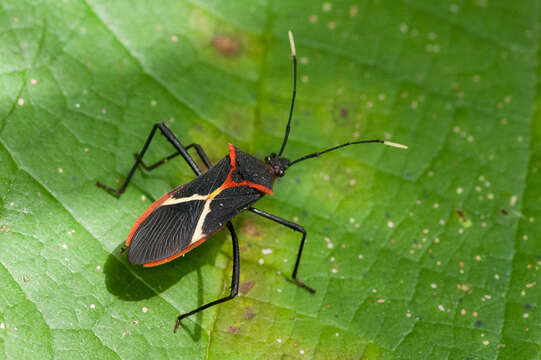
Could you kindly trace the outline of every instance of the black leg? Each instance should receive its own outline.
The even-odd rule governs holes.
[[[214,301],[199,307],[187,313],[178,316],[174,329],[174,333],[178,330],[181,320],[189,316],[213,306],[223,302],[228,301],[234,298],[238,294],[239,280],[240,265],[239,256],[239,249],[238,240],[235,232],[231,222],[227,222],[227,226],[231,234],[232,241],[233,247],[233,266],[232,277],[231,290],[230,295],[227,296]]]
[[[306,237],[306,233],[305,229],[301,226],[295,223],[289,221],[255,208],[251,207],[247,209],[254,213],[276,222],[282,225],[302,233],[302,238],[298,252],[295,264],[292,275],[292,278],[295,283],[308,291],[313,294],[316,291],[305,284],[305,283],[297,278],[297,273]]]
[[[143,168],[148,171],[154,170],[156,168],[166,163],[181,154],[178,151],[172,154],[151,165],[146,165],[142,160],[140,163]],[[191,148],[195,148],[197,153],[208,169],[212,166],[206,154],[199,144],[193,143],[185,147],[186,151]],[[134,155],[137,160],[138,155],[137,153]]]
[[[148,171],[154,170],[156,168],[181,154],[177,152],[164,158],[151,165],[146,165],[143,160],[140,163],[141,167]],[[134,153],[134,158],[137,159],[139,154],[138,153]]]
[[[195,162],[180,142],[164,123],[155,124],[142,149],[137,156],[136,160],[123,184],[118,190],[107,186],[100,182],[97,182],[96,185],[104,189],[113,195],[118,197],[124,192],[135,171],[140,163],[152,140],[157,129],[159,129],[161,132],[177,151],[185,160],[198,177],[202,173]]]

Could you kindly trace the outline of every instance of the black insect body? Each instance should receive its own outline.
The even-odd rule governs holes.
[[[213,166],[203,150],[197,143],[184,147],[164,123],[155,124],[126,179],[120,189],[113,189],[99,182],[98,186],[117,196],[124,192],[131,178],[139,165],[148,170],[152,170],[178,155],[182,156],[198,177],[192,181],[173,190],[154,202],[136,221],[126,241],[129,263],[150,267],[166,263],[183,255],[202,243],[209,237],[225,226],[230,230],[233,246],[233,269],[231,290],[230,295],[211,302],[182,315],[178,316],[174,329],[176,333],[182,319],[207,308],[233,298],[237,295],[239,283],[239,250],[237,237],[230,220],[240,212],[247,210],[302,233],[302,237],[291,278],[298,285],[312,293],[316,292],[297,278],[297,274],[306,237],[305,229],[297,224],[252,207],[253,204],[266,194],[272,194],[275,178],[284,176],[287,169],[297,163],[352,144],[371,143],[380,143],[401,148],[407,148],[406,146],[382,140],[369,140],[350,142],[318,152],[306,155],[293,161],[281,157],[288,139],[296,92],[296,53],[292,35],[289,31],[289,36],[293,59],[294,79],[293,93],[288,122],[283,142],[279,154],[272,153],[262,161],[228,144],[228,155]],[[150,166],[146,166],[142,159],[157,129],[160,131],[173,146],[177,152]],[[187,150],[193,147],[208,169],[203,175]]]
[[[274,173],[267,164],[229,144],[229,154],[206,172],[191,182],[175,189],[153,203],[145,213],[140,216],[128,237],[126,244],[128,248],[128,259],[133,264],[140,264],[147,267],[159,265],[170,261],[184,254],[203,242],[206,238],[219,230],[234,216],[248,208],[265,194],[273,194],[272,188],[275,178]]]

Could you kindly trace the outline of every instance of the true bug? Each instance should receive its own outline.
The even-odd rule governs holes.
[[[297,224],[252,207],[254,203],[266,194],[272,194],[275,179],[283,176],[288,168],[297,163],[349,145],[367,143],[379,143],[400,148],[407,148],[407,146],[383,140],[369,140],[349,142],[318,152],[306,155],[292,161],[281,156],[288,140],[296,93],[297,68],[295,47],[293,37],[290,30],[289,37],[293,63],[293,90],[289,116],[284,138],[279,153],[272,153],[262,161],[238,149],[234,145],[228,144],[228,155],[213,166],[201,147],[194,143],[184,147],[164,123],[155,124],[142,149],[136,156],[136,160],[127,177],[120,189],[114,189],[97,181],[98,186],[117,196],[122,195],[139,164],[146,170],[152,170],[179,155],[183,157],[198,177],[186,184],[179,186],[156,201],[137,219],[126,241],[129,262],[147,267],[156,266],[170,261],[188,252],[226,225],[230,232],[233,245],[233,269],[231,290],[230,295],[201,306],[191,311],[178,316],[174,329],[176,333],[182,319],[207,308],[232,299],[237,295],[239,282],[239,250],[237,237],[230,220],[241,211],[248,210],[301,233],[302,237],[291,278],[293,282],[311,293],[316,291],[297,278],[297,274],[306,237],[305,229]],[[142,159],[157,129],[161,132],[177,151],[173,154],[150,166],[145,165]],[[209,170],[203,174],[186,150],[194,148]]]

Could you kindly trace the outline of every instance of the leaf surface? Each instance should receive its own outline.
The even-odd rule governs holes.
[[[113,1],[94,0],[44,1],[10,0],[0,3],[0,288],[0,358],[193,359],[383,359],[527,359],[540,357],[540,334],[538,305],[541,207],[541,125],[538,78],[539,2],[383,0],[317,2],[309,1]],[[118,200],[94,186],[98,180],[114,186],[124,179],[154,123],[166,121],[183,144],[199,143],[214,163],[226,154],[228,141],[260,158],[279,150],[289,109],[292,75],[287,32],[290,28],[295,34],[299,64],[298,94],[290,140],[284,154],[291,159],[353,139],[382,138],[410,145],[407,151],[376,145],[351,147],[295,166],[256,207],[303,225],[309,234],[299,276],[318,291],[313,296],[283,279],[291,272],[301,235],[251,214],[242,214],[233,221],[240,237],[241,257],[240,297],[186,319],[179,333],[172,335],[175,316],[229,293],[231,265],[230,237],[222,231],[183,258],[148,270],[130,265],[119,249],[138,216],[155,200],[174,187],[193,179],[190,169],[178,158],[152,172],[137,171],[125,194]],[[145,160],[150,164],[173,151],[159,135]]]

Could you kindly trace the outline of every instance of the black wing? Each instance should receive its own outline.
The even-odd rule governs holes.
[[[236,186],[221,191],[214,199],[210,200],[210,212],[208,212],[204,221],[202,230],[204,234],[211,234],[217,231],[236,215],[250,206],[262,197],[263,193],[255,189],[248,186]]]
[[[197,228],[198,222],[204,210],[205,200],[195,200],[199,197],[204,197],[222,185],[231,169],[229,157],[225,157],[205,173],[192,181],[175,189],[151,206],[137,221],[127,242],[129,246],[128,259],[132,264],[143,264],[150,266],[169,261],[185,252],[189,251],[194,243],[202,238],[201,233]]]
[[[191,201],[170,205],[159,206],[153,211],[147,217],[139,226],[131,239],[128,251],[128,260],[133,264],[146,264],[167,258],[189,247],[192,241],[193,235],[198,221],[202,213],[205,201],[199,200],[197,201]]]
[[[222,185],[225,181],[231,169],[229,157],[226,156],[212,167],[206,172],[192,181],[179,188],[178,188],[170,193],[173,198],[182,198],[191,196],[194,194],[198,194],[205,195],[210,193]]]

